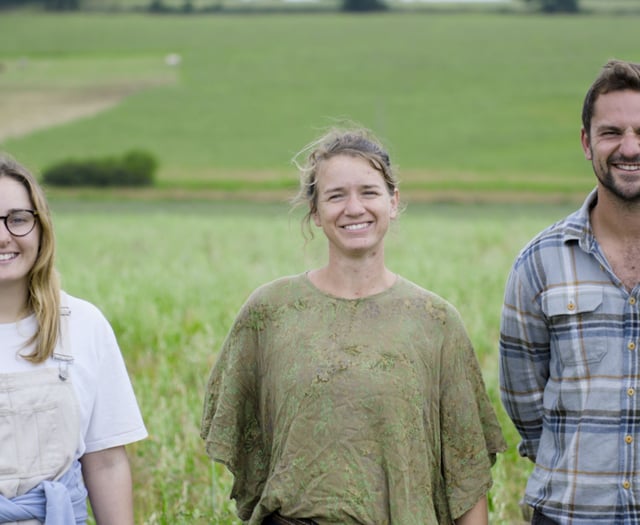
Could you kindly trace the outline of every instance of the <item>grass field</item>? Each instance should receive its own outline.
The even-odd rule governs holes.
[[[585,89],[607,58],[639,58],[634,36],[638,17],[605,15],[544,17],[490,14],[391,13],[363,16],[333,14],[253,16],[228,15],[164,16],[85,14],[59,16],[17,13],[0,16],[0,110],[23,122],[47,114],[40,108],[33,117],[26,94],[36,98],[72,92],[91,94],[103,84],[116,96],[128,96],[118,105],[100,113],[4,141],[1,146],[37,170],[61,158],[121,153],[131,148],[145,148],[158,156],[161,166],[159,176],[161,188],[230,189],[250,184],[290,187],[295,179],[289,159],[324,127],[349,118],[372,128],[386,141],[401,172],[405,190],[444,192],[448,187],[477,194],[528,192],[560,195],[583,194],[592,183],[579,146],[579,113]],[[169,69],[163,58],[174,51],[183,58],[180,68]]]
[[[305,247],[296,220],[281,203],[231,202],[261,192],[282,201],[297,180],[289,159],[323,127],[347,117],[372,128],[386,141],[399,168],[402,192],[412,202],[388,240],[388,263],[393,270],[451,300],[460,310],[476,347],[491,395],[511,447],[494,468],[495,486],[491,495],[493,525],[513,525],[519,521],[518,503],[530,467],[514,453],[517,438],[497,399],[497,338],[503,287],[513,256],[534,233],[574,208],[594,183],[579,146],[579,115],[584,91],[607,58],[639,59],[636,38],[638,17],[599,13],[577,17],[423,11],[356,16],[317,14],[162,16],[93,13],[58,16],[33,13],[1,13],[0,25],[0,146],[36,171],[63,158],[118,154],[135,147],[150,150],[160,159],[159,189],[149,192],[51,192],[60,247],[59,264],[67,291],[97,303],[111,320],[122,347],[151,437],[130,449],[136,485],[136,524],[235,524],[232,506],[227,500],[230,477],[208,462],[197,434],[205,379],[233,317],[249,293],[260,283],[321,264],[325,247],[320,238]],[[416,203],[424,199],[483,200],[510,202],[494,206]],[[168,68],[164,59],[169,52],[182,55],[180,68]],[[527,200],[564,203],[532,205]]]
[[[66,290],[95,302],[111,321],[118,336],[151,438],[130,448],[136,488],[136,524],[175,524],[209,523],[234,524],[232,504],[227,500],[230,479],[221,467],[213,468],[204,454],[198,431],[205,380],[223,339],[239,307],[256,286],[279,276],[297,273],[324,263],[325,242],[319,237],[305,246],[299,231],[299,215],[289,213],[283,205],[221,202],[86,202],[54,198],[53,205],[60,249],[59,264]],[[461,312],[480,359],[488,387],[510,446],[494,468],[495,488],[491,491],[493,525],[518,524],[518,502],[530,466],[515,453],[516,436],[499,404],[497,380],[497,343],[503,286],[513,258],[533,233],[570,211],[566,206],[475,206],[435,205],[410,205],[390,233],[387,242],[387,259],[391,269],[451,300]]]

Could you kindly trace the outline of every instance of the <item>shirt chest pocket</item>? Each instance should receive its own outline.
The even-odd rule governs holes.
[[[552,356],[559,357],[564,366],[576,366],[599,363],[604,357],[607,351],[605,318],[602,307],[604,294],[602,287],[590,286],[574,287],[555,288],[544,293],[541,298],[541,306],[548,323]]]

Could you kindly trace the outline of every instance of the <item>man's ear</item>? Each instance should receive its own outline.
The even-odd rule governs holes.
[[[590,138],[587,132],[583,127],[581,130],[581,143],[586,160],[592,160],[592,155],[590,142]]]

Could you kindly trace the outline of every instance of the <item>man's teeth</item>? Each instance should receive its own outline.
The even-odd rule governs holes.
[[[619,164],[617,167],[622,170],[627,171],[636,171],[640,170],[640,165],[638,164]]]
[[[17,255],[13,253],[2,253],[4,254],[0,254],[0,261],[4,261],[12,259]]]
[[[360,230],[366,228],[368,225],[368,223],[361,223],[359,224],[354,224],[346,225],[344,228],[348,230]]]

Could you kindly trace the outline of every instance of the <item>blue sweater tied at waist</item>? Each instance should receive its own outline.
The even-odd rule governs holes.
[[[86,505],[87,492],[83,482],[80,463],[76,460],[69,469],[58,481],[44,481],[23,495],[10,499],[0,495],[0,523],[16,522],[36,519],[46,525],[85,525],[88,515]]]

